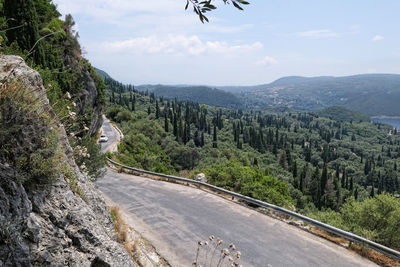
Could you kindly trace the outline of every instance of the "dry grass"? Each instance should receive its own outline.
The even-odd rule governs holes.
[[[400,267],[400,261],[390,257],[384,254],[377,251],[361,245],[349,242],[349,241],[341,237],[335,236],[325,231],[318,228],[312,227],[309,231],[332,242],[336,243],[336,244],[344,246],[360,255],[361,256],[370,260],[376,263],[381,266],[390,267]]]
[[[312,227],[308,230],[311,232],[332,242],[343,246],[348,246],[349,242],[349,241],[341,237],[337,236],[335,236],[325,231],[318,228]]]
[[[131,239],[129,233],[130,233],[130,229],[122,217],[119,207],[114,206],[110,208],[110,213],[114,223],[114,227],[117,237],[117,242],[118,242],[123,245],[126,251],[131,255],[132,255],[136,252],[137,248],[136,243],[132,240]]]
[[[387,256],[382,253],[379,252],[353,243],[349,247],[350,250],[354,251],[360,255],[367,258],[381,266],[390,267],[400,267],[400,261]]]

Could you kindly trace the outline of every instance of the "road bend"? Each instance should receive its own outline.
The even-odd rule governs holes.
[[[240,260],[243,266],[256,266],[264,267],[268,265],[279,266],[377,266],[372,262],[345,248],[293,226],[218,196],[212,193],[183,185],[153,180],[147,178],[116,172],[109,168],[104,178],[99,179],[96,183],[106,198],[110,200],[121,208],[126,216],[127,223],[143,235],[172,266],[191,266],[195,258],[198,241],[207,239],[210,234],[223,239],[225,247],[232,243],[241,251],[242,256]],[[102,151],[107,151],[112,144],[112,140],[117,140],[118,133],[106,119],[103,126],[110,141],[102,144]]]

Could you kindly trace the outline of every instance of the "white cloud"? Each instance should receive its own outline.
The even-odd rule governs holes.
[[[372,39],[372,41],[377,42],[375,41],[380,41],[384,40],[384,37],[380,35],[375,35]]]
[[[138,53],[176,55],[176,56],[183,55],[187,55],[196,56],[204,54],[211,54],[215,53],[220,54],[228,54],[233,55],[237,53],[244,53],[260,49],[264,46],[259,41],[252,44],[231,45],[224,41],[203,41],[196,35],[189,36],[181,35],[169,35],[165,37],[160,37],[152,35],[152,36],[132,38],[124,41],[104,42],[100,47],[108,52],[127,54]]]
[[[264,58],[256,62],[257,65],[273,65],[278,64],[278,61],[274,58],[269,56],[265,56]]]
[[[328,38],[332,38],[339,37],[339,34],[329,29],[321,29],[317,30],[312,30],[300,32],[296,33],[297,36],[308,38],[317,39]]]

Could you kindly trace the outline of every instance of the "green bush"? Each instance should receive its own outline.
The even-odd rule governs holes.
[[[266,175],[257,167],[253,167],[245,166],[236,161],[227,161],[227,162],[213,166],[213,167],[205,169],[204,172],[209,180],[209,182],[217,186],[225,188],[248,196],[280,206],[289,207],[292,203],[287,184],[282,181],[280,181],[270,175]]]
[[[400,247],[400,200],[386,193],[378,195],[374,198],[369,198],[358,203],[352,196],[344,205],[339,213],[331,210],[321,211],[309,211],[307,215],[321,221],[342,229],[362,236],[366,238],[398,250]]]
[[[18,173],[19,181],[25,184],[34,185],[39,185],[51,183],[55,177],[57,168],[59,151],[58,144],[58,135],[56,128],[49,115],[43,108],[39,100],[30,92],[28,92],[23,84],[17,82],[13,82],[0,89],[0,161],[7,163],[15,168]]]

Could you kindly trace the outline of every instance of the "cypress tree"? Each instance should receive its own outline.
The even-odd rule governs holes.
[[[303,168],[302,173],[300,175],[299,190],[302,192],[304,192],[304,182],[307,172],[307,166],[306,164]]]
[[[167,116],[167,112],[164,112],[164,126],[165,132],[167,132],[169,131],[168,127],[169,129],[169,125]]]
[[[40,38],[39,31],[38,22],[39,22],[37,13],[34,4],[33,0],[4,0],[3,9],[4,7],[4,14],[7,19],[13,19],[8,21],[8,25],[11,29],[11,27],[19,27],[17,28],[6,32],[9,43],[10,44],[15,41],[16,41],[20,49],[29,51],[35,44]],[[41,42],[36,44],[34,55],[35,63],[41,65],[45,65],[45,56],[43,46]]]
[[[156,118],[157,120],[160,116],[160,110],[159,105],[157,99],[156,102]]]
[[[297,162],[295,161],[297,160],[293,161],[292,172],[294,178],[296,178],[298,175],[297,166]]]
[[[343,172],[342,174],[341,183],[341,187],[344,188],[345,188],[345,176]]]
[[[217,148],[217,128],[215,123],[214,125],[213,140],[213,148]]]
[[[354,183],[353,178],[352,176],[350,179],[350,186],[349,190],[352,191],[354,187]]]
[[[173,132],[174,136],[176,136],[177,138],[178,134],[178,130],[177,117],[176,113],[174,113],[173,126]]]
[[[326,186],[328,179],[327,167],[325,163],[324,165],[321,177],[321,195],[324,195]]]
[[[321,189],[320,178],[321,178],[319,169],[317,166],[312,176],[311,181],[310,192],[314,203],[320,210],[321,206]]]
[[[197,131],[195,131],[194,136],[194,142],[196,146],[197,147],[201,146],[201,140],[199,140],[199,132]]]
[[[188,142],[191,138],[190,123],[186,122],[185,121],[186,133],[186,142]]]
[[[288,166],[286,158],[286,152],[283,150],[280,156],[279,163],[279,164],[283,169],[287,170]]]
[[[184,126],[182,141],[185,143],[183,144],[186,144],[188,140],[187,133],[187,125],[185,121]]]

